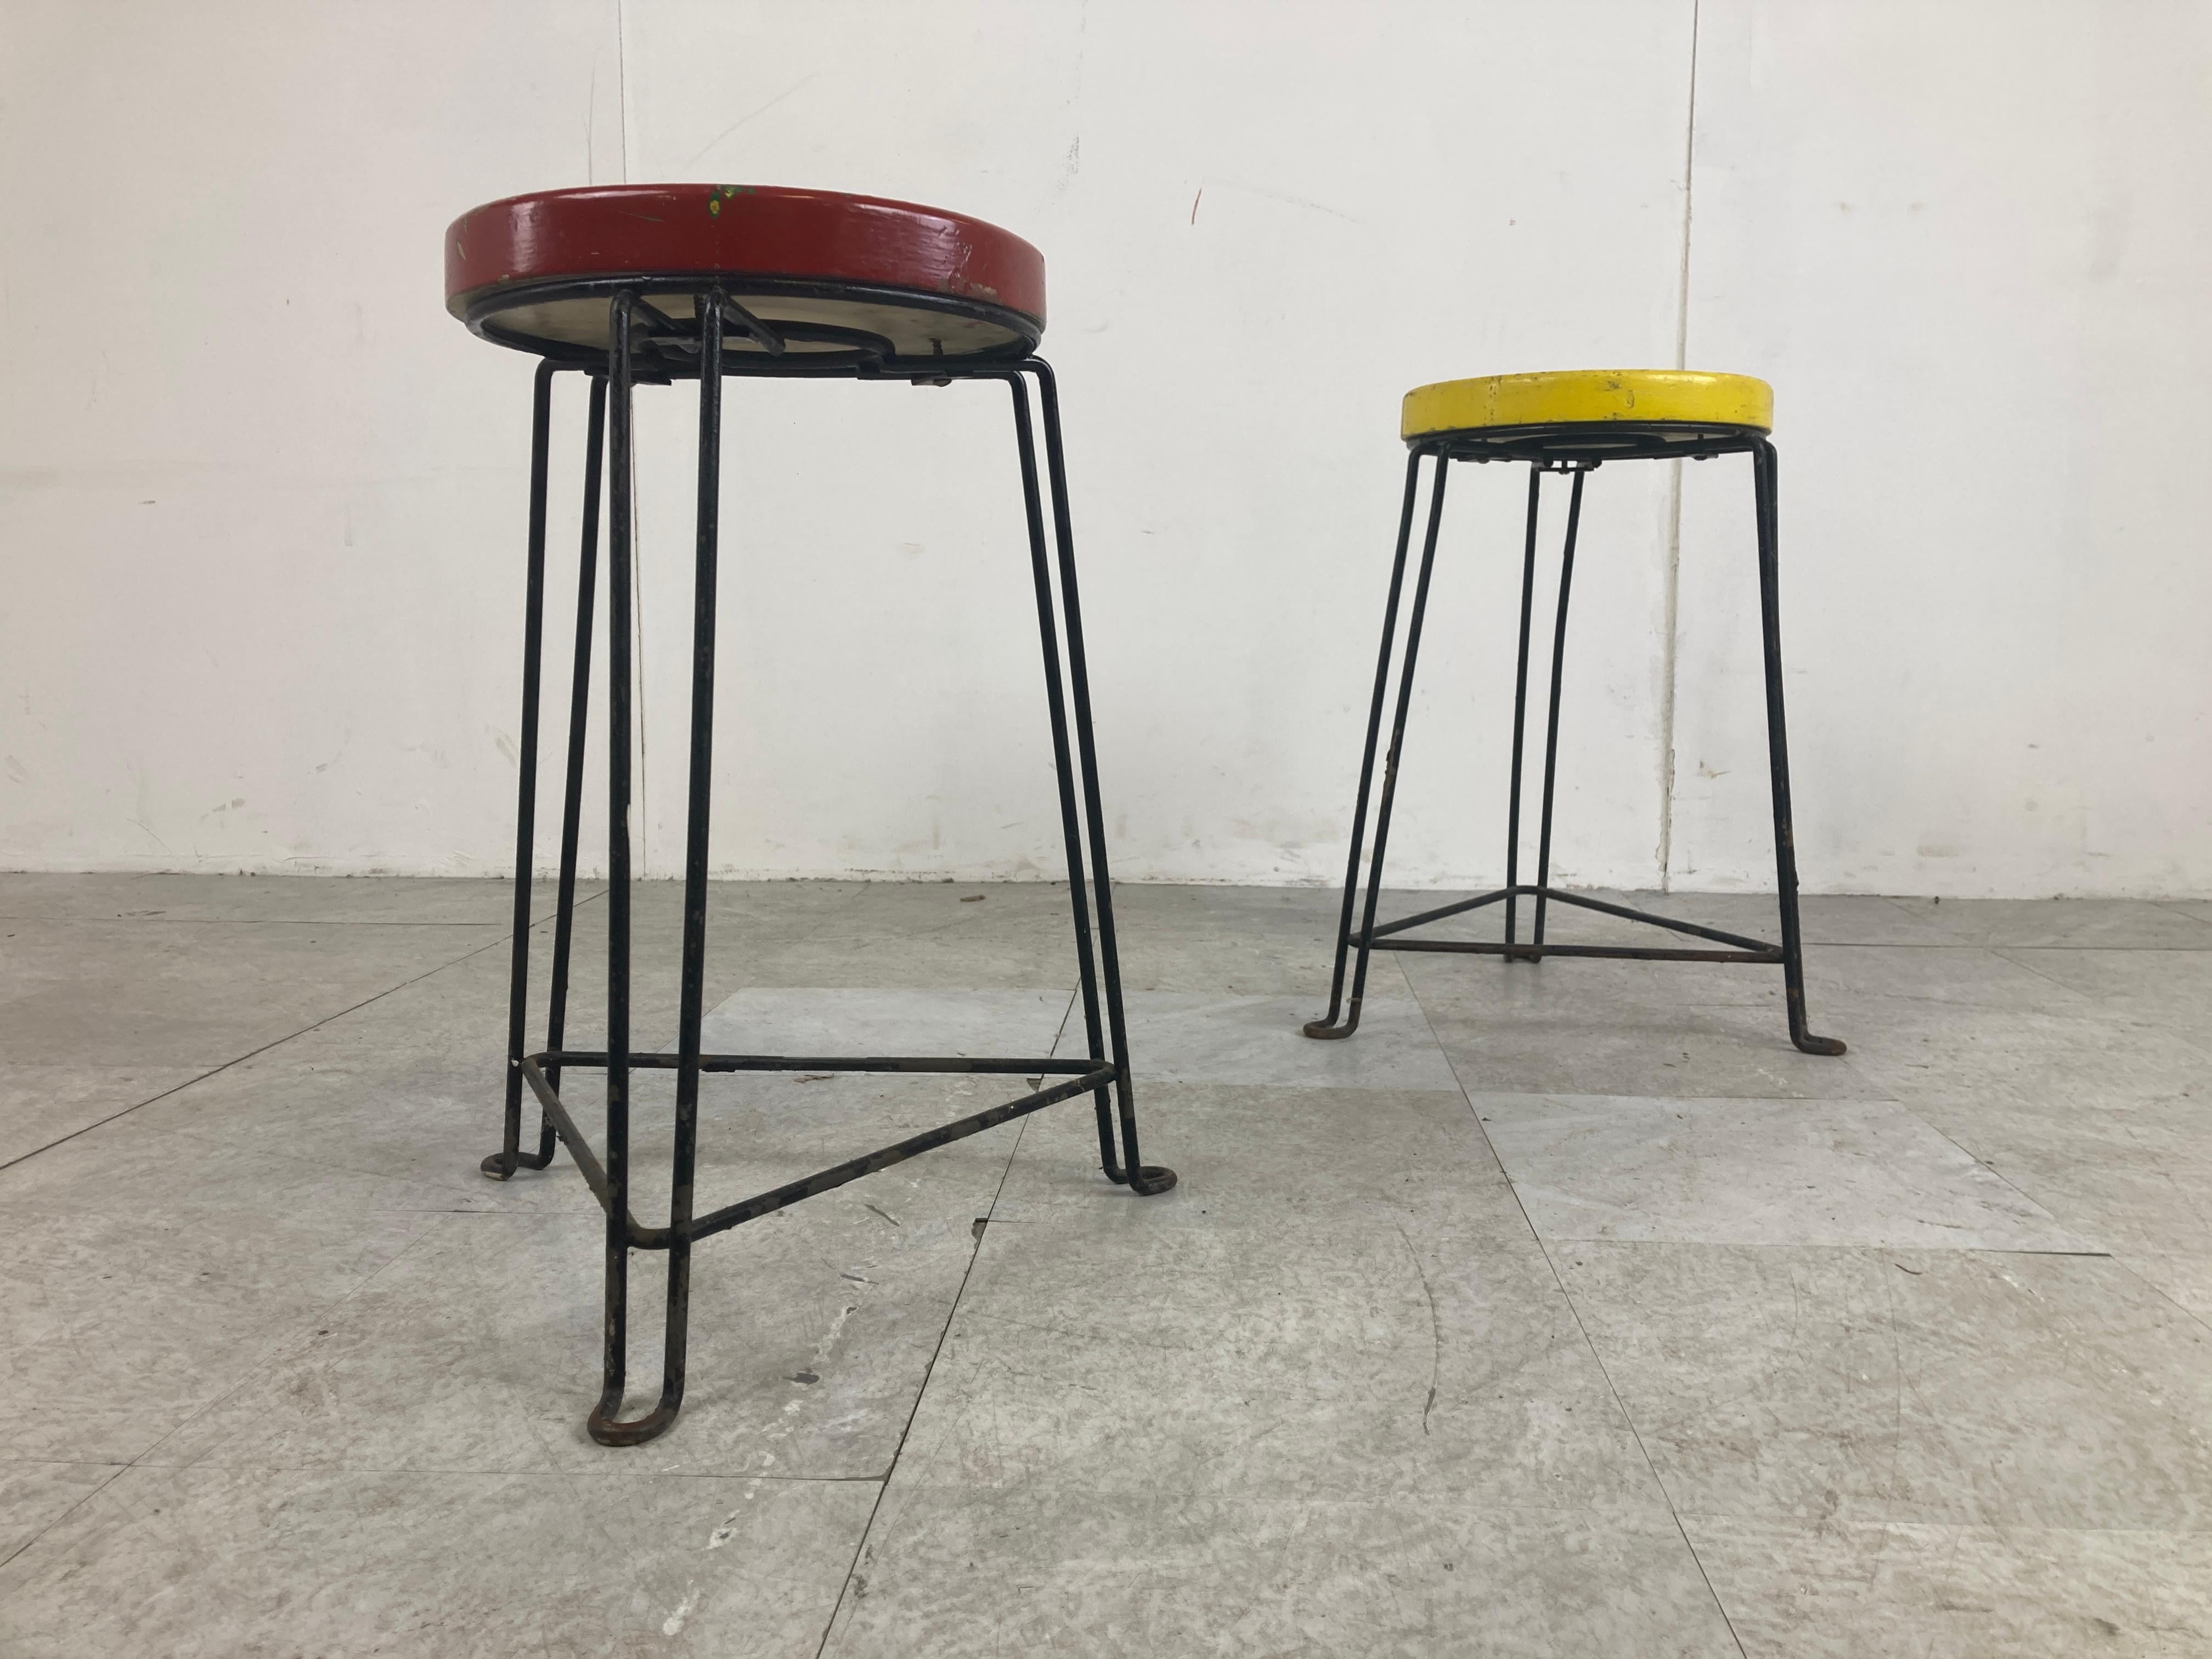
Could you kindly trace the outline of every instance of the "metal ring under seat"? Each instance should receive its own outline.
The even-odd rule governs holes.
[[[1440,449],[1457,459],[1594,463],[1606,459],[1711,455],[1753,448],[1772,428],[1772,388],[1754,377],[1677,370],[1587,370],[1510,374],[1439,382],[1407,392],[1401,410],[1401,437],[1411,447]]]
[[[757,186],[683,184],[562,190],[515,197],[471,210],[449,226],[445,242],[447,308],[484,339],[580,366],[603,366],[611,346],[609,300],[626,289],[649,306],[647,337],[660,360],[656,379],[696,373],[698,301],[719,286],[738,313],[726,336],[726,370],[734,373],[834,373],[857,365],[975,362],[1024,358],[1040,342],[1046,316],[1043,256],[1024,240],[977,219],[909,204],[832,192]]]

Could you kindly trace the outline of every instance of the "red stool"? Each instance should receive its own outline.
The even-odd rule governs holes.
[[[1022,239],[975,219],[896,202],[798,190],[683,185],[617,186],[521,196],[477,208],[453,222],[445,240],[447,307],[481,337],[536,355],[512,978],[503,1146],[481,1166],[495,1180],[546,1166],[562,1140],[607,1212],[604,1389],[586,1426],[602,1444],[635,1444],[673,1422],[684,1391],[690,1248],[695,1242],[1044,1106],[1091,1093],[1107,1177],[1149,1196],[1175,1185],[1173,1171],[1139,1160],[1054,374],[1036,352],[1045,313],[1042,257]],[[1087,1058],[831,1057],[701,1053],[714,638],[721,382],[729,376],[835,376],[935,385],[998,380],[1012,390],[1087,1037]],[[631,413],[635,385],[699,381],[699,438],[689,795],[678,1048],[672,1054],[630,1048]],[[988,1073],[1057,1080],[1005,1103],[721,1208],[695,1216],[693,1188],[699,1079],[704,1072]],[[590,377],[587,468],[548,1032],[543,1050],[530,1052],[526,1030],[551,383],[562,368]],[[602,456],[610,499],[608,1022],[604,1051],[563,1046],[583,775]],[[629,1081],[640,1066],[676,1072],[672,1210],[665,1227],[642,1226],[629,1209]],[[669,1253],[664,1378],[657,1407],[624,1422],[627,1263],[631,1249]],[[606,1073],[606,1157],[603,1166],[559,1094],[565,1070]],[[1057,560],[1048,559],[1026,376],[1037,381]],[[526,1083],[543,1111],[537,1152],[520,1149],[521,1095]],[[1097,906],[1096,958],[1086,881]]]

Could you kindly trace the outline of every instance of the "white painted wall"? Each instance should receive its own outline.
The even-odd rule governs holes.
[[[377,6],[0,3],[0,866],[497,872],[510,864],[528,363],[471,340],[441,309],[438,232],[463,207],[515,191],[626,178],[789,182],[934,201],[1016,228],[1048,253],[1117,873],[1139,879],[1338,880],[1401,469],[1396,399],[1419,380],[1509,368],[1676,362],[1764,374],[1778,389],[1788,636],[1803,873],[1814,890],[2004,894],[2212,892],[2212,572],[2191,398],[2212,380],[2212,4],[2201,0],[1631,0],[1437,4],[657,0],[381,0]],[[1023,876],[1060,867],[1008,415],[998,388],[742,385],[732,388],[715,863],[731,873]],[[1568,881],[1731,888],[1769,880],[1747,468],[1726,460],[1685,468],[1679,511],[1667,467],[1608,467],[1591,481],[1571,641],[1558,868]],[[1499,873],[1521,488],[1518,474],[1455,472],[1391,872],[1407,884],[1484,882]],[[645,868],[677,865],[689,557],[688,393],[647,393],[641,413]],[[571,560],[581,393],[569,391],[556,457],[556,590]]]

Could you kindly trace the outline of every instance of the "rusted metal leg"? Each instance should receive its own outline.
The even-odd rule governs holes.
[[[719,521],[719,486],[724,327],[723,295],[715,291],[701,304],[700,392],[690,766],[670,1221],[666,1231],[666,1285],[663,1378],[659,1401],[650,1413],[630,1421],[616,1420],[623,1390],[614,1375],[586,1426],[594,1439],[605,1445],[631,1445],[655,1438],[672,1424],[681,1407],[685,1382],[698,1097],[700,1086],[708,829],[710,811]],[[610,1249],[617,1236],[627,1252],[625,1194],[610,1202]],[[627,529],[629,501],[624,487],[616,512],[622,528]],[[619,474],[627,484],[626,453],[619,448],[626,430],[617,439]],[[610,1196],[617,1190],[610,1158]]]
[[[632,1427],[617,1423],[625,1384],[628,1266],[630,940],[630,806],[632,756],[632,296],[624,291],[611,301],[609,605],[610,610],[608,897],[605,1269],[602,1395],[587,1420],[587,1431],[603,1444],[630,1443]]]
[[[1409,453],[1376,675],[1358,787],[1332,976],[1329,1006],[1326,1014],[1301,1028],[1308,1038],[1328,1039],[1346,1037],[1358,1029],[1357,1005],[1349,1021],[1340,1027],[1354,911],[1359,886],[1360,862],[1375,762],[1378,748],[1405,567],[1410,541],[1422,451]]]
[[[1539,945],[1544,944],[1554,801],[1556,763],[1564,667],[1564,650],[1581,506],[1586,469],[1577,469],[1573,474],[1559,590],[1550,681],[1547,742],[1540,809],[1538,872],[1531,941]]]
[[[1318,1021],[1302,1028],[1307,1036],[1326,1039],[1348,1038],[1358,1028],[1371,950],[1394,801],[1445,494],[1449,457],[1437,451],[1431,476],[1430,509],[1422,555],[1407,628],[1404,659],[1377,812],[1373,858],[1369,871],[1362,924],[1356,941],[1358,951],[1345,1021],[1340,1026]],[[1357,832],[1355,829],[1354,859],[1347,881],[1347,908],[1352,877],[1357,874]],[[1405,539],[1401,532],[1399,562],[1401,569]]]
[[[532,861],[541,648],[545,443],[548,408],[540,401],[534,426],[530,574],[520,787],[514,939],[511,986],[506,1138],[502,1151],[482,1160],[481,1171],[493,1180],[509,1180],[518,1169],[541,1170],[550,1163],[556,1143],[555,1126],[542,1111],[537,1151],[520,1150],[520,1064],[526,1050],[520,1030],[526,1002],[529,918],[527,872]],[[575,645],[555,936],[550,985],[547,1049],[557,1051],[562,1045],[574,915],[605,404],[605,381],[594,374],[591,386]],[[543,364],[538,379],[542,389],[554,365]],[[549,1073],[549,1082],[558,1090],[558,1067]]]
[[[1778,458],[1772,442],[1762,439],[1753,452],[1767,722],[1783,957],[1789,1027],[1794,1045],[1806,1053],[1838,1056],[1847,1050],[1842,1040],[1811,1035],[1807,1015],[1791,799],[1788,763],[1778,605]]]
[[[533,858],[543,628],[545,538],[551,388],[557,366],[543,360],[534,375],[526,562],[522,708],[520,718],[514,890],[513,908],[507,1066],[506,1071],[501,1151],[482,1160],[480,1170],[493,1179],[507,1181],[526,1160],[520,1147],[530,949],[531,890]]]
[[[1055,378],[1046,362],[1032,356],[1023,366],[1037,380],[1050,490],[1076,758],[1079,765],[1084,824],[1089,839],[1089,874],[1097,915],[1097,938],[1107,1038],[1114,1067],[1121,1158],[1116,1161],[1102,1123],[1102,1161],[1110,1178],[1118,1161],[1121,1178],[1134,1194],[1150,1196],[1167,1192],[1177,1183],[1172,1169],[1144,1164],[1140,1156],[1114,920],[1103,806],[1091,719],[1087,669]],[[1055,744],[1063,779],[1066,776],[1065,737]],[[1071,865],[1071,887],[1085,879],[1080,866]],[[1026,424],[1026,398],[1018,425]]]
[[[555,932],[549,994],[546,1049],[556,1053],[564,1047],[566,1008],[569,987],[589,701],[601,486],[604,466],[607,386],[604,375],[592,376],[576,608],[576,623]],[[556,1133],[549,1116],[543,1120],[538,1168],[550,1160]],[[558,1065],[548,1068],[548,1084],[557,1092],[562,1077]]]
[[[1508,945],[1516,942],[1519,843],[1528,676],[1530,650],[1534,583],[1543,470],[1540,465],[1530,464],[1510,755],[1508,838],[1504,905],[1504,938]],[[1507,951],[1503,959],[1540,961],[1541,957]]]
[[[1068,738],[1064,684],[1028,382],[1020,372],[1006,376],[1012,394],[1054,759],[1088,1055],[1103,1069],[1105,1059],[1104,1023],[1093,943],[1074,768]],[[1118,1154],[1111,1089],[1103,1086],[1094,1093],[1094,1110],[1103,1171],[1115,1184],[1127,1184],[1127,1176]]]

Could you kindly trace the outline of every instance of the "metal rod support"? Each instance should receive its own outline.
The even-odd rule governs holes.
[[[563,1144],[605,1214],[602,1385],[586,1427],[603,1444],[633,1445],[665,1431],[681,1407],[688,1355],[690,1253],[694,1242],[1058,1102],[1092,1096],[1106,1174],[1142,1195],[1170,1190],[1176,1174],[1139,1158],[1055,380],[1036,357],[932,363],[931,382],[992,378],[1011,383],[1079,969],[1089,1052],[1081,1057],[731,1054],[704,1051],[706,884],[713,750],[722,389],[730,373],[874,375],[882,364],[866,354],[839,362],[778,361],[785,337],[816,341],[825,332],[811,324],[771,331],[714,287],[696,294],[696,320],[688,326],[616,284],[607,284],[611,343],[603,365],[547,358],[535,383],[525,634],[525,690],[507,1076],[501,1146],[482,1166],[500,1179],[545,1164]],[[695,372],[700,385],[689,769],[677,1047],[668,1052],[631,1049],[631,845],[635,683],[634,388]],[[702,1215],[696,1211],[695,1184],[701,1079],[707,1074],[799,1072],[1019,1076],[1033,1083],[1030,1093]],[[561,368],[586,368],[592,386],[548,1037],[538,1053],[525,1053],[530,893],[543,646],[544,546],[550,378]],[[604,1048],[569,1048],[565,1040],[593,640],[601,472],[607,503],[608,765],[607,1022]],[[630,1207],[630,1080],[638,1070],[676,1073],[671,1206],[666,1226],[641,1225]],[[667,1304],[660,1395],[645,1415],[624,1421],[629,1252],[667,1251]],[[605,1072],[606,1117],[603,1151],[584,1133],[559,1092],[564,1070]],[[526,1088],[541,1108],[538,1152],[520,1150],[520,1110]],[[1042,410],[1044,459],[1041,468],[1027,382],[1034,378]],[[730,331],[748,335],[763,354],[730,354]],[[1049,486],[1052,537],[1046,537],[1044,495]]]
[[[508,1040],[509,1066],[504,1097],[501,1151],[479,1165],[484,1174],[507,1180],[525,1161],[520,1148],[521,1081],[515,1070],[526,1045],[527,994],[530,954],[531,880],[533,861],[542,657],[544,565],[551,390],[556,365],[542,361],[533,380],[526,583],[522,695],[518,762],[518,799],[510,970]]]
[[[1054,763],[1066,854],[1087,1054],[1095,1066],[1104,1062],[1105,1031],[1085,874],[1086,865],[1077,798],[1076,771],[1071,755],[1058,631],[1027,379],[1018,373],[1006,376],[1012,398]],[[1111,1091],[1103,1086],[1094,1097],[1094,1115],[1103,1172],[1117,1184],[1127,1184],[1127,1173],[1118,1153]]]
[[[1537,888],[1532,929],[1533,940],[1540,945],[1545,938],[1555,791],[1556,766],[1564,668],[1564,653],[1582,499],[1587,472],[1577,470],[1573,475],[1561,566],[1551,667],[1547,725],[1540,809]]]
[[[1396,938],[1375,940],[1375,949],[1417,952],[1506,955],[1517,951],[1559,957],[1778,964],[1784,959],[1778,947],[1753,951],[1598,945],[1513,944],[1503,941],[1425,940]]]
[[[821,1057],[700,1053],[695,1059],[702,1073],[915,1073],[951,1074],[1058,1075],[1090,1075],[1109,1063],[1100,1060],[1010,1057],[866,1056]],[[610,1056],[604,1051],[562,1050],[528,1057],[551,1075],[564,1068],[593,1069],[607,1066]],[[632,1070],[678,1070],[684,1062],[680,1053],[633,1051],[627,1058]]]
[[[605,466],[607,383],[603,374],[591,379],[571,695],[553,957],[550,973],[546,1048],[558,1050],[563,1043],[569,984],[588,720],[601,486]],[[542,1127],[540,1168],[550,1159],[555,1135],[550,1121]],[[551,1079],[557,1088],[557,1070]]]
[[[1509,886],[1471,898],[1453,902],[1364,930],[1361,938],[1379,939],[1438,920],[1474,910],[1504,900],[1510,902],[1517,894],[1534,890]]]
[[[1101,1067],[960,1119],[688,1221],[682,1229],[643,1227],[625,1205],[619,1218],[629,1249],[666,1249],[678,1237],[692,1243],[909,1158],[1048,1106],[1091,1092],[1112,1079],[1110,1071]],[[590,1145],[533,1059],[524,1062],[520,1072],[558,1132],[611,1223],[617,1216],[607,1177]]]
[[[1533,599],[1543,467],[1533,465],[1529,468],[1510,768],[1504,930],[1507,942],[1516,939],[1521,809],[1526,717],[1526,696],[1530,651]]]
[[[1170,1168],[1143,1164],[1139,1146],[1106,845],[1104,817],[1091,715],[1089,682],[1055,374],[1043,360],[1032,356],[1022,366],[1037,382],[1051,498],[1063,629],[1067,661],[1069,700],[1084,803],[1108,1042],[1115,1073],[1115,1086],[1123,1176],[1133,1193],[1154,1196],[1173,1188],[1177,1178]],[[1082,878],[1071,868],[1071,883]]]
[[[1477,955],[1535,961],[1548,956],[1783,966],[1791,1041],[1805,1052],[1832,1056],[1845,1051],[1842,1042],[1810,1034],[1806,1023],[1802,950],[1786,747],[1778,597],[1778,461],[1772,444],[1759,434],[1719,434],[1674,455],[1751,453],[1756,501],[1763,648],[1782,942],[1776,944],[1555,889],[1550,879],[1565,638],[1584,485],[1598,460],[1586,454],[1549,454],[1541,444],[1475,453],[1447,443],[1413,448],[1389,593],[1337,936],[1328,1013],[1304,1027],[1307,1036],[1344,1038],[1357,1030],[1369,952],[1378,950]],[[1443,470],[1449,459],[1509,459],[1530,460],[1510,747],[1505,883],[1500,889],[1378,924],[1376,918],[1387,839],[1442,507]],[[1522,883],[1518,865],[1528,681],[1542,471],[1573,473],[1562,556],[1551,662],[1536,882]],[[1361,921],[1353,927],[1369,790],[1376,757],[1421,456],[1437,455],[1429,528],[1412,611]],[[1548,906],[1554,902],[1669,930],[1728,949],[1545,943]],[[1407,938],[1416,928],[1502,902],[1504,939],[1475,941]],[[1531,940],[1517,939],[1518,900],[1534,900]],[[1347,958],[1357,958],[1347,1009],[1343,996]]]
[[[629,1065],[630,969],[630,805],[632,757],[633,351],[632,328],[633,296],[624,291],[611,301],[609,586],[609,750],[607,1036],[605,1163],[602,1202],[606,1206],[602,1388],[600,1399],[587,1419],[587,1430],[605,1444],[606,1426],[617,1421],[626,1381],[628,1231]],[[578,1141],[562,1129],[574,1156]]]
[[[1803,1052],[1838,1056],[1846,1051],[1842,1041],[1810,1033],[1806,1006],[1791,793],[1789,770],[1778,602],[1778,455],[1771,441],[1761,441],[1753,451],[1762,638],[1780,929],[1784,962],[1786,1008],[1792,1042]]]
[[[1388,590],[1382,629],[1352,817],[1350,850],[1339,924],[1328,1008],[1326,1015],[1304,1025],[1304,1035],[1316,1039],[1347,1038],[1358,1025],[1356,1007],[1348,1021],[1340,1024],[1372,777],[1385,705],[1404,572],[1411,538],[1422,452],[1415,450],[1408,455],[1400,520]]]

